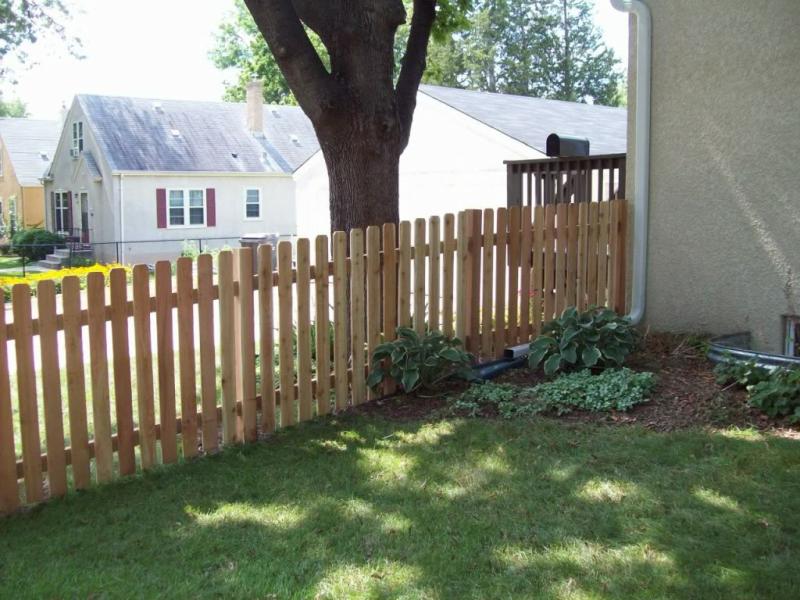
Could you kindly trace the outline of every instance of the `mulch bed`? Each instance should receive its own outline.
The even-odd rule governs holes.
[[[692,337],[672,334],[650,334],[645,337],[643,348],[629,358],[625,365],[635,370],[655,372],[657,384],[649,402],[636,406],[628,412],[596,413],[577,411],[558,417],[546,417],[568,422],[590,422],[620,426],[636,424],[653,430],[666,432],[694,427],[749,427],[772,431],[784,436],[800,438],[800,428],[783,419],[771,419],[748,406],[745,390],[717,384],[713,372],[713,365],[705,356]],[[415,420],[437,418],[450,415],[448,395],[456,394],[461,390],[450,387],[446,394],[434,397],[410,397],[401,395],[377,400],[355,408],[356,413],[398,420]],[[508,371],[496,379],[496,383],[508,383],[526,387],[533,386],[546,380],[541,373],[522,368]]]

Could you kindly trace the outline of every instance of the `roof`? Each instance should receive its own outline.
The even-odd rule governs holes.
[[[552,133],[589,139],[591,154],[625,153],[627,144],[627,109],[506,94],[474,91],[423,84],[419,88],[421,92],[454,108],[471,117],[543,153],[547,136]]]
[[[27,119],[21,118],[0,118],[0,134],[10,159],[19,184],[23,186],[40,185],[40,181],[49,165],[55,151],[60,133],[60,127],[57,121]]]
[[[263,109],[264,130],[262,135],[250,133],[246,124],[246,105],[238,103],[166,100],[88,95],[78,95],[77,99],[99,146],[112,171],[274,173],[292,173],[320,148],[311,123],[299,107],[265,105]]]

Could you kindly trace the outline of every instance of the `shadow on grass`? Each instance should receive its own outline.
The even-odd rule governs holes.
[[[797,568],[800,526],[800,443],[748,432],[656,434],[633,428],[570,427],[550,422],[518,423],[455,421],[401,424],[346,417],[299,427],[262,443],[102,487],[0,522],[0,595],[26,596],[253,597],[538,597],[545,598],[584,597],[789,598],[800,588]]]

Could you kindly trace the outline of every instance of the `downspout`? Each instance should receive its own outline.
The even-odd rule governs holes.
[[[620,11],[634,14],[636,18],[636,62],[634,163],[634,196],[633,221],[634,225],[631,294],[631,308],[627,318],[634,324],[640,323],[645,313],[647,264],[650,146],[651,70],[651,18],[649,9],[645,3],[640,0],[610,0],[613,7]]]
[[[125,234],[124,203],[124,173],[119,174],[120,180],[119,204],[120,226],[120,263],[125,265]]]

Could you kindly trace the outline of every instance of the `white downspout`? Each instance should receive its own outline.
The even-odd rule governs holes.
[[[631,308],[627,318],[634,324],[640,323],[645,313],[647,264],[650,146],[651,68],[651,18],[648,6],[640,0],[610,0],[613,7],[619,11],[633,13],[636,17],[636,59],[634,169],[633,248],[631,294]]]
[[[124,174],[120,174],[119,210],[120,218],[120,263],[124,265],[125,263],[125,234],[124,203]]]

